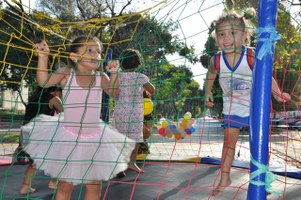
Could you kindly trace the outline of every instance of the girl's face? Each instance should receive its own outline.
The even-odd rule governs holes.
[[[218,47],[222,50],[227,53],[232,53],[240,49],[241,49],[242,44],[243,45],[246,38],[247,33],[244,31],[243,27],[234,21],[232,22],[224,21],[226,22],[223,22],[217,27],[216,32],[216,40]]]
[[[78,60],[78,67],[81,67],[88,71],[92,70],[96,70],[99,67],[101,58],[101,45],[93,40],[90,40],[84,44],[83,45],[83,46],[79,48],[77,53],[78,55],[77,62]]]

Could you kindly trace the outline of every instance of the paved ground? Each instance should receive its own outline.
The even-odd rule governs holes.
[[[147,161],[139,163],[145,172],[144,174],[138,174],[131,171],[127,171],[127,176],[119,179],[115,178],[110,181],[103,184],[102,199],[111,200],[153,200],[157,199],[168,200],[198,200],[213,199],[228,200],[233,199],[238,200],[242,200],[246,199],[249,180],[248,170],[237,168],[233,168],[231,176],[233,181],[232,185],[227,188],[222,196],[218,197],[212,197],[211,194],[213,188],[218,182],[220,170],[218,166],[187,162],[173,162]],[[46,176],[40,171],[32,184],[38,189],[35,193],[27,195],[19,195],[18,192],[22,182],[22,176],[26,167],[22,165],[8,166],[0,166],[0,199],[39,199],[48,200],[52,199],[54,192],[46,187],[50,177]],[[272,194],[267,197],[268,200],[276,200],[280,199],[291,200],[296,200],[300,199],[300,192],[301,181],[281,176],[272,184],[274,190],[283,192],[280,196]],[[74,189],[71,199],[83,199],[84,186],[80,185]]]
[[[102,199],[115,200],[126,200],[131,199],[136,200],[151,200],[156,199],[179,200],[186,199],[191,200],[214,199],[234,199],[241,200],[246,199],[249,181],[249,176],[248,165],[250,159],[248,139],[243,134],[238,144],[236,151],[236,160],[231,175],[233,183],[226,191],[223,196],[216,198],[210,195],[212,190],[218,182],[220,173],[218,165],[212,164],[204,164],[201,162],[207,158],[220,158],[222,147],[222,138],[220,134],[212,135],[202,135],[202,138],[196,137],[175,142],[172,140],[155,135],[150,144],[150,154],[146,155],[140,154],[138,158],[140,166],[145,170],[145,174],[139,174],[129,171],[126,177],[119,179],[114,179],[103,184],[103,195]],[[26,166],[20,165],[10,165],[11,161],[11,156],[17,146],[17,143],[1,143],[0,148],[0,177],[0,199],[52,199],[53,191],[47,188],[48,177],[39,172],[33,184],[37,187],[38,191],[32,195],[20,196],[18,192],[22,182],[22,177]],[[274,141],[271,146],[271,167],[275,170],[289,171],[292,170],[298,170],[298,162],[295,158],[300,159],[300,141],[291,139],[299,137],[299,132],[284,132],[279,135],[273,136],[271,140]],[[295,200],[300,199],[301,180],[279,175],[277,179],[272,185],[274,190],[282,192],[281,197],[271,193],[267,198],[269,200],[283,199],[288,200]],[[72,199],[77,199],[85,189],[81,186],[77,186],[74,191]],[[290,142],[286,142],[286,139],[280,139],[290,137]],[[202,141],[201,145],[196,141]]]

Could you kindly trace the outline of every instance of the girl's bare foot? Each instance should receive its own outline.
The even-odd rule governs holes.
[[[128,167],[128,169],[132,170],[138,173],[144,173],[144,171],[139,168],[135,162],[134,164],[130,164]]]
[[[226,188],[230,185],[231,185],[231,180],[229,175],[228,177],[224,178],[221,179],[217,187],[213,190],[212,195],[214,196],[218,196],[222,195],[222,194]],[[227,172],[223,172],[221,173],[225,173]],[[229,174],[229,172],[226,173]]]
[[[24,185],[24,183],[20,190],[20,194],[22,194],[22,195],[35,192],[37,190],[35,188],[31,188],[30,185]]]

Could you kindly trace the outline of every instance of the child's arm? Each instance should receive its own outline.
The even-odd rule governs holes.
[[[101,78],[102,84],[101,82],[103,90],[109,95],[113,95],[113,96],[117,94],[118,92],[119,82],[117,77],[117,73],[119,66],[119,61],[109,61],[107,66],[106,69],[110,74],[110,78],[104,73],[102,73],[102,80]]]
[[[36,48],[38,55],[38,63],[36,76],[37,82],[41,87],[43,87],[47,88],[57,84],[59,84],[63,85],[62,82],[62,81],[65,77],[64,73],[63,72],[65,70],[60,70],[61,72],[57,72],[53,73],[49,78],[48,71],[48,62],[50,50],[46,41],[42,40],[41,42],[36,44]]]
[[[206,82],[208,82],[204,84],[206,84],[206,104],[208,107],[212,107],[214,106],[214,102],[213,95],[211,91],[214,83],[214,81],[216,77],[216,73],[214,67],[214,58],[212,57],[210,61],[210,68],[208,70],[207,76],[206,78]]]
[[[275,79],[273,77],[272,80],[272,93],[275,99],[279,102],[286,102],[286,101],[291,99],[291,96],[287,93],[283,93],[280,89]]]
[[[56,96],[52,98],[49,102],[49,106],[52,110],[53,108],[59,113],[63,112],[63,107],[61,99],[58,97]]]
[[[38,63],[36,76],[37,82],[40,86],[44,86],[48,79],[48,58],[50,51],[46,41],[42,40],[41,42],[36,44],[36,48],[38,55]]]

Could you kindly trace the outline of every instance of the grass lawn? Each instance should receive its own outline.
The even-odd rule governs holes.
[[[6,133],[1,134],[3,133],[0,133],[0,143],[18,143],[19,141],[20,132],[4,132]]]

